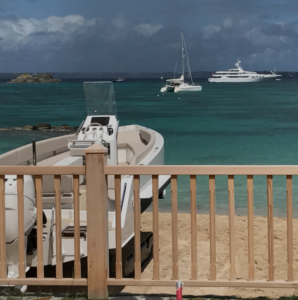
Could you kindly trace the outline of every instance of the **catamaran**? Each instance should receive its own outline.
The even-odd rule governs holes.
[[[174,93],[180,92],[201,91],[202,87],[199,85],[194,85],[189,62],[186,46],[186,45],[183,33],[181,33],[182,45],[182,74],[180,78],[176,79],[170,79],[166,80],[166,86],[161,88],[161,92],[176,92]],[[188,82],[190,83],[185,82],[185,66],[186,67],[188,78]]]

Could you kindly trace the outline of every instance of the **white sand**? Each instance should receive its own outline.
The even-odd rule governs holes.
[[[268,257],[267,218],[261,217],[255,217],[254,222],[255,279],[267,280],[268,271]],[[208,294],[223,295],[235,295],[243,297],[255,297],[260,296],[277,297],[296,294],[294,289],[282,289],[278,288],[274,289],[224,288],[183,288],[183,294],[200,295]],[[229,279],[229,218],[226,216],[216,216],[216,241],[217,275],[217,279]],[[161,278],[171,278],[172,270],[172,250],[171,213],[161,213],[159,218],[160,264],[160,274]],[[280,280],[287,280],[287,251],[286,218],[274,218],[274,253],[275,279]],[[181,279],[190,279],[191,262],[190,257],[190,214],[184,213],[179,213],[178,218],[179,262],[179,275]],[[198,243],[197,247],[198,255],[198,279],[209,279],[210,248],[209,235],[209,215],[197,215],[197,229]],[[243,216],[236,216],[235,220],[236,230],[236,275],[237,279],[248,279],[247,231],[247,217]],[[122,292],[137,293],[164,293],[175,294],[175,287],[126,287]],[[298,219],[293,219],[294,235],[294,279],[298,277],[298,239],[295,228],[298,228]],[[152,213],[142,213],[142,231],[152,231]],[[153,260],[150,263],[142,274],[142,278],[152,278],[153,268]]]

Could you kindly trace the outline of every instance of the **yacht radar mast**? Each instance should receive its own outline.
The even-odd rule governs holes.
[[[240,64],[241,62],[238,57],[236,64],[235,62],[235,66],[238,68],[241,68]]]

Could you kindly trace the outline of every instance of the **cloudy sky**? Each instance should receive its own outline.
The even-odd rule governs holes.
[[[232,67],[239,57],[245,70],[269,70],[298,71],[298,0],[292,0],[123,0],[0,0],[0,72],[85,72],[89,71],[108,72],[156,72],[173,71],[179,58],[180,32],[184,33],[192,71],[225,69]]]

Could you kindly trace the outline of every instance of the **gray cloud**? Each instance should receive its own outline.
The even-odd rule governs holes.
[[[262,14],[258,17],[261,19],[269,20],[270,19],[277,19],[280,17],[278,15],[266,14]]]
[[[94,17],[87,18],[80,15],[71,15],[62,17],[52,16],[44,19],[15,17],[0,17],[0,70],[5,71],[18,72],[65,71],[85,71],[140,72],[169,71],[173,70],[177,59],[177,52],[180,46],[180,32],[184,30],[192,70],[216,70],[232,67],[238,57],[242,60],[244,68],[254,70],[271,70],[275,67],[279,70],[298,70],[297,52],[298,48],[298,22],[281,16],[290,9],[298,8],[298,3],[294,1],[287,1],[287,6],[282,6],[280,1],[276,1],[268,7],[268,1],[260,0],[252,5],[251,1],[219,0],[201,0],[200,14],[196,15],[198,5],[191,1],[182,3],[173,1],[171,6],[163,6],[159,8],[165,18],[153,21],[149,14],[147,19],[128,18],[124,13],[119,13],[110,18]],[[206,18],[197,27],[194,17],[202,16]]]

